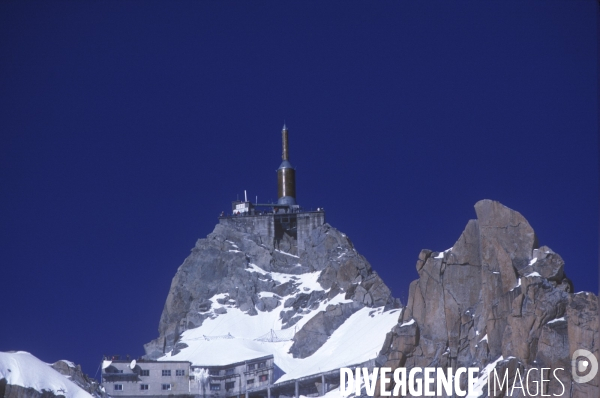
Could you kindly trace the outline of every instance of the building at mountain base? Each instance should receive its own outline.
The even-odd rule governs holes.
[[[220,366],[196,365],[186,361],[119,360],[121,359],[104,360],[102,367],[102,385],[109,396],[114,397],[143,398],[161,397],[218,398],[249,398],[297,397],[301,395],[315,397],[323,395],[332,388],[336,388],[339,381],[339,374],[338,370],[318,374],[278,384],[273,384],[284,374],[275,363],[273,355],[261,357]]]
[[[103,360],[101,382],[107,394],[113,397],[154,397],[174,395],[181,396],[190,394],[190,385],[192,381],[190,375],[190,362],[184,361],[148,361],[144,360],[134,361],[116,359],[112,360]]]
[[[223,366],[204,366],[194,365],[187,361],[157,361],[141,360],[137,361],[121,360],[103,361],[102,382],[106,392],[111,396],[118,397],[153,397],[176,396],[217,397],[248,397],[264,390],[268,397],[270,387],[276,378],[280,377],[283,373],[275,366],[272,355],[251,360],[234,363]]]

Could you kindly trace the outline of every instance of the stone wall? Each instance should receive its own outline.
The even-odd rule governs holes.
[[[313,230],[325,224],[325,213],[321,211],[320,212],[300,213],[297,216],[297,230],[298,250],[299,252],[304,251],[305,247],[304,246],[305,241],[310,235]]]
[[[275,238],[275,216],[271,214],[263,215],[252,215],[232,217],[223,217],[219,218],[219,223],[243,233],[255,234],[261,236],[266,244],[272,245]],[[304,250],[304,242],[310,235],[313,230],[325,224],[325,214],[322,210],[317,212],[309,212],[293,213],[289,214],[290,218],[296,218],[297,226],[297,247],[298,253]]]
[[[223,225],[243,233],[258,235],[264,238],[264,239],[272,244],[274,237],[274,218],[272,214],[267,214],[265,215],[254,215],[231,217],[223,217],[219,218],[219,223]]]

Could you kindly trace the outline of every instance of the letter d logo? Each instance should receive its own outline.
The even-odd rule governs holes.
[[[583,349],[579,349],[573,352],[571,363],[571,369],[573,378],[575,382],[580,383],[586,383],[592,380],[596,375],[598,371],[598,362],[594,355],[590,352]],[[583,376],[579,376],[579,374],[590,370],[587,374]],[[578,359],[582,357],[586,359]]]

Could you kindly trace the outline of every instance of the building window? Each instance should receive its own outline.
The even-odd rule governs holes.
[[[195,381],[195,376],[194,375],[190,375],[189,378],[189,380],[193,381],[194,379]]]
[[[256,364],[249,364],[248,366],[248,370],[254,370],[256,368]]]
[[[235,382],[226,382],[225,384],[225,388],[226,390],[230,390],[234,389],[235,385]]]
[[[162,376],[171,376],[171,370],[162,370]]]
[[[171,384],[162,384],[162,390],[171,390]]]
[[[140,372],[140,376],[148,376],[150,375],[149,370],[145,369],[147,370],[141,370]]]
[[[260,375],[259,378],[259,382],[264,382],[268,380],[268,375],[264,374],[266,375]]]
[[[148,384],[141,384],[140,386],[140,390],[148,390]]]
[[[226,375],[232,375],[234,374],[235,368],[230,368],[226,370]]]
[[[210,384],[210,390],[213,391],[219,391],[221,389],[221,385],[219,384]]]
[[[210,369],[209,371],[209,375],[216,376],[218,376],[220,372],[218,369]]]
[[[254,379],[251,379],[247,380],[247,385],[253,385],[254,383]]]
[[[259,364],[258,362],[258,367],[259,369],[267,367],[266,366],[266,362],[260,362]]]
[[[177,369],[176,372],[176,376],[185,376],[185,370],[179,369]]]
[[[121,384],[115,384],[114,386],[114,390],[117,391],[122,391],[123,389],[123,385]]]

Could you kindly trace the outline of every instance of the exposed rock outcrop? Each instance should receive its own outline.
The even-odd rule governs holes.
[[[282,329],[291,328],[308,314],[324,305],[323,309],[309,318],[297,332],[290,350],[294,357],[303,358],[312,355],[350,315],[364,307],[375,307],[400,308],[400,301],[392,297],[391,292],[364,257],[358,253],[346,235],[327,224],[315,228],[303,242],[304,250],[286,250],[285,240],[277,246],[260,234],[250,232],[251,217],[245,218],[241,217],[234,223],[219,223],[207,238],[198,240],[190,255],[179,268],[172,282],[159,325],[160,337],[145,345],[147,358],[158,358],[169,352],[175,355],[183,346],[177,342],[184,330],[199,327],[206,319],[217,317],[227,312],[227,308],[238,308],[250,316],[266,311],[279,311]],[[306,274],[319,272],[317,282],[313,289],[305,287],[299,290],[298,278]],[[215,302],[224,306],[213,308]],[[339,299],[328,304],[335,298]]]
[[[97,380],[89,376],[83,372],[80,365],[64,360],[60,360],[51,365],[52,368],[64,376],[81,388],[97,398],[106,398],[108,396],[102,388]]]
[[[510,377],[514,378],[532,368],[565,369],[556,372],[565,388],[554,378],[544,384],[544,394],[567,397],[600,397],[598,378],[583,384],[576,383],[571,375],[571,356],[576,349],[586,348],[598,358],[600,352],[598,306],[598,297],[590,293],[573,293],[573,285],[566,275],[562,258],[546,246],[539,247],[534,230],[521,214],[491,200],[482,200],[475,205],[477,219],[470,221],[454,246],[444,252],[421,251],[416,266],[420,278],[411,283],[408,302],[396,326],[389,334],[378,358],[380,366],[413,368],[418,367],[477,367],[481,369],[498,360],[496,369],[509,369]],[[534,391],[539,378],[529,380],[530,391]],[[508,396],[506,390],[498,396]]]
[[[41,392],[34,389],[30,387],[29,388],[23,387],[18,385],[8,384],[6,379],[2,378],[0,381],[0,397],[3,398],[56,398],[60,397],[64,398],[64,395],[55,395],[54,392],[45,390]]]

